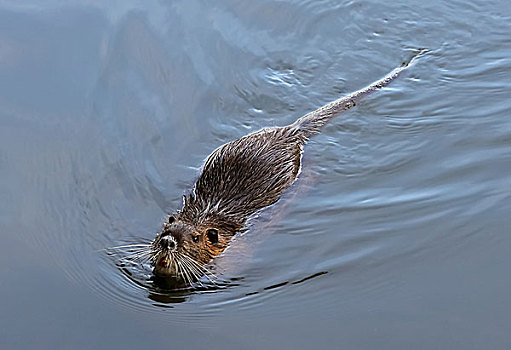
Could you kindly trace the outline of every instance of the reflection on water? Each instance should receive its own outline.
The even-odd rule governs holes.
[[[511,311],[509,270],[511,190],[511,74],[510,5],[505,1],[297,1],[217,2],[179,0],[171,2],[125,2],[104,4],[92,2],[0,2],[0,228],[4,235],[0,251],[1,302],[0,348],[12,349],[73,344],[75,348],[138,347],[225,348],[386,348],[509,348],[508,328]],[[192,187],[204,158],[220,145],[266,126],[286,125],[327,102],[362,87],[387,73],[423,46],[431,51],[389,87],[371,96],[333,122],[305,147],[303,174],[278,204],[261,213],[213,266],[214,282],[206,278],[187,290],[153,278],[150,266],[141,260],[130,264],[106,248],[153,240],[167,214],[181,207],[181,196]]]

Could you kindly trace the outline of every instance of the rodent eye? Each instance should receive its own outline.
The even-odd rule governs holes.
[[[210,242],[213,243],[213,244],[218,242],[218,230],[213,228],[207,230],[207,237]]]
[[[175,217],[171,215],[170,217],[169,215],[168,222],[170,224],[171,224],[175,221]]]
[[[192,237],[192,239],[194,243],[198,243],[200,239],[200,235],[196,235]]]

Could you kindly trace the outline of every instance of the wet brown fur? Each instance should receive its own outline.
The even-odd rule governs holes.
[[[300,172],[303,146],[311,136],[319,133],[324,125],[332,118],[356,105],[362,97],[387,85],[397,77],[409,64],[406,64],[365,88],[332,102],[321,108],[304,116],[291,125],[282,127],[266,128],[222,145],[208,156],[192,192],[184,198],[183,208],[172,218],[173,222],[165,224],[163,231],[153,241],[154,252],[153,261],[155,274],[166,275],[179,275],[175,268],[158,266],[160,256],[170,253],[164,247],[156,254],[163,237],[170,234],[177,242],[176,254],[185,254],[203,267],[224,251],[233,236],[244,229],[248,219],[261,209],[277,202],[285,189],[295,181]],[[217,231],[217,241],[213,233]]]

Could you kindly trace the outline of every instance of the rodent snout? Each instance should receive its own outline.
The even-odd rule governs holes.
[[[177,247],[177,243],[175,239],[170,235],[167,235],[160,238],[159,244],[162,248],[171,250],[172,251],[176,249]]]

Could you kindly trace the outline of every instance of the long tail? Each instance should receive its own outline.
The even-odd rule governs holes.
[[[408,62],[404,62],[402,66],[395,69],[381,79],[364,88],[331,102],[324,106],[316,110],[305,115],[292,124],[291,123],[291,128],[297,128],[307,139],[314,135],[320,133],[323,126],[332,119],[338,115],[352,108],[364,97],[388,85],[398,77],[400,73],[412,65],[416,59],[424,54],[429,50],[426,49],[420,49]]]

